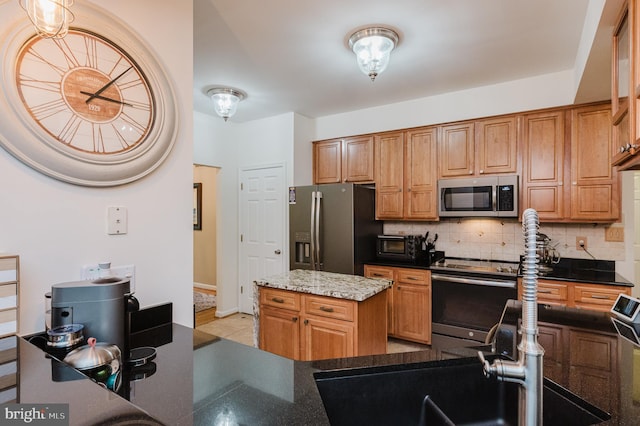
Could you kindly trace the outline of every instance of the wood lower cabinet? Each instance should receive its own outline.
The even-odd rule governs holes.
[[[617,424],[620,411],[620,392],[618,342],[617,335],[601,332],[595,332],[591,330],[539,322],[539,342],[544,349],[544,376],[567,388],[613,416],[609,424]]]
[[[387,293],[384,291],[361,302],[330,297],[313,295],[284,290],[262,287],[258,290],[260,295],[259,310],[260,314],[259,331],[259,348],[289,358],[299,360],[314,360],[386,353],[387,342],[387,319],[386,315]]]
[[[389,329],[389,335],[398,338],[424,344],[431,344],[431,274],[429,270],[365,265],[364,276],[374,278],[393,278],[394,286],[389,290],[392,294],[388,302],[388,314],[391,319],[391,325]]]
[[[605,312],[609,312],[615,301],[620,293],[631,295],[631,287],[574,282],[553,280],[538,279],[538,302],[546,304],[579,308]],[[518,298],[522,300],[522,279],[518,278]]]
[[[314,142],[313,149],[313,159],[314,183],[319,184],[349,182],[374,182],[374,149],[373,136],[357,136],[348,138]]]

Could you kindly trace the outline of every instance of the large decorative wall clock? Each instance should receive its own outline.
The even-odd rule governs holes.
[[[16,21],[0,35],[2,41],[2,91],[5,97],[0,100],[0,145],[21,161],[44,174],[69,183],[88,186],[111,186],[129,183],[146,175],[158,167],[169,154],[176,138],[178,118],[174,91],[165,71],[150,49],[139,37],[113,17],[91,5],[75,3],[74,7],[75,21],[68,34],[63,39],[47,39],[38,37],[20,7],[15,10]]]

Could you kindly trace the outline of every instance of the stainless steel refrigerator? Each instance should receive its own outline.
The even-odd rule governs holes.
[[[382,233],[383,221],[375,221],[375,191],[372,186],[351,184],[325,184],[319,185],[292,187],[289,194],[290,214],[290,269],[307,269],[349,274],[363,275],[365,262],[375,260],[377,235]]]

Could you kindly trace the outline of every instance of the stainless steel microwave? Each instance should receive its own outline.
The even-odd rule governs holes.
[[[519,179],[517,175],[501,175],[499,176],[488,176],[473,178],[451,179],[438,180],[439,206],[439,217],[518,217],[518,196]]]

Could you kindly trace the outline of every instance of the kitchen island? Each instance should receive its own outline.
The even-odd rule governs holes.
[[[394,282],[387,279],[372,279],[359,276],[307,270],[294,270],[283,274],[255,281],[254,290],[254,321],[258,346],[262,349],[286,357],[298,360],[315,360],[387,353],[387,290]]]

